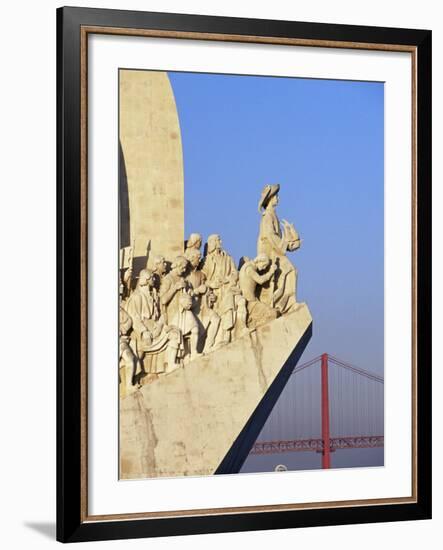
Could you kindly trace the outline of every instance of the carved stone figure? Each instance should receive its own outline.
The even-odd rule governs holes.
[[[125,301],[129,296],[132,290],[133,262],[134,258],[133,253],[134,247],[134,243],[133,246],[127,247],[120,249],[120,288],[119,293],[121,301]]]
[[[188,293],[190,289],[190,285],[185,279],[188,263],[187,259],[183,256],[177,256],[171,266],[171,270],[162,280],[160,288],[160,302],[165,311],[166,322],[175,317],[179,310],[179,298],[181,294]]]
[[[180,333],[176,328],[167,326],[160,312],[160,304],[154,288],[154,278],[151,270],[143,269],[140,273],[137,287],[131,295],[126,305],[126,311],[132,320],[133,328],[133,346],[140,363],[141,370],[148,374],[157,374],[165,372],[164,358],[159,353],[166,351],[167,371],[173,370],[176,365],[177,354],[180,342]]]
[[[130,334],[132,327],[132,320],[131,318],[122,306],[120,306],[119,319],[119,366],[125,369],[125,373],[126,393],[130,392],[135,382],[136,369],[137,365],[137,360],[130,346]]]
[[[132,266],[131,267],[120,269],[120,289],[119,293],[121,301],[125,301],[129,296],[131,292],[131,287],[133,271]]]
[[[228,285],[229,286],[232,273],[237,272],[233,259],[227,252],[222,249],[222,240],[218,234],[213,234],[208,237],[207,246],[207,250],[202,269],[206,276],[206,285],[213,290],[217,299],[215,307],[217,313],[224,299]]]
[[[200,234],[196,233],[192,233],[189,237],[189,238],[186,242],[185,252],[184,253],[185,257],[189,260],[189,254],[193,252],[192,251],[196,250],[200,251],[200,250],[202,243],[202,238]]]
[[[193,232],[186,241],[184,254],[176,257],[168,274],[169,264],[161,254],[152,259],[153,270],[146,268],[141,271],[136,289],[132,291],[132,248],[122,249],[120,265],[120,292],[121,302],[120,325],[120,365],[128,367],[124,371],[132,373],[124,379],[131,385],[140,381],[142,375],[146,374],[154,376],[175,369],[180,364],[231,342],[246,332],[298,308],[296,297],[297,270],[285,255],[299,248],[301,241],[293,225],[284,220],[280,221],[275,211],[278,201],[279,185],[266,185],[258,203],[262,216],[257,246],[259,252],[254,260],[242,256],[238,272],[231,256],[223,248],[219,234],[212,234],[208,238],[203,261],[201,254],[202,236]],[[149,261],[150,241],[145,256]]]
[[[278,194],[281,186],[277,185],[266,185],[262,192],[258,207],[262,215],[257,246],[257,254],[266,254],[277,267],[275,275],[268,285],[261,290],[260,300],[279,310],[282,314],[295,310],[297,305],[296,296],[297,270],[286,256],[286,251],[294,251],[300,247],[301,241],[292,224],[283,219],[283,231],[275,209],[278,203]]]
[[[168,263],[162,255],[155,255],[152,261],[153,269],[152,268],[153,275],[153,279],[155,292],[159,297],[160,293],[160,289],[162,281],[168,271]],[[161,313],[166,320],[166,309],[160,301],[160,307]]]
[[[221,323],[221,317],[213,310],[217,299],[212,289],[208,288],[201,298],[201,305],[200,309],[199,320],[203,328],[204,339],[202,348],[205,354],[213,351],[226,343],[223,339],[223,335],[220,329]]]
[[[193,300],[190,294],[184,293],[179,295],[178,302],[179,307],[178,311],[171,321],[172,326],[178,328],[182,337],[179,354],[180,358],[185,358],[185,356],[190,354],[190,359],[192,360],[202,354],[198,351],[200,331],[197,319],[192,311]]]
[[[242,294],[239,284],[239,275],[237,271],[231,273],[222,303],[219,309],[222,321],[223,337],[223,341],[227,343],[231,342],[234,336],[239,336],[247,330],[247,313],[246,300]]]
[[[201,261],[201,255],[198,249],[189,249],[188,258],[189,262],[187,280],[192,289],[193,301],[192,309],[200,324],[201,334],[199,347],[199,351],[209,352],[214,350],[217,344],[222,344],[216,341],[220,325],[220,316],[213,310],[216,298],[212,290],[205,284],[206,280],[206,276],[199,268]]]
[[[200,296],[206,292],[206,275],[199,268],[201,261],[201,252],[197,249],[188,249],[188,269],[186,279],[190,286],[192,287],[193,293],[196,297]]]
[[[155,288],[159,291],[162,279],[166,275],[167,271],[167,263],[165,259],[162,255],[158,255],[153,258],[153,272],[154,276]]]
[[[254,328],[278,317],[279,312],[259,299],[261,287],[265,284],[272,278],[277,268],[275,264],[271,264],[269,257],[265,254],[260,254],[253,260],[249,260],[244,263],[240,271],[239,278],[239,282],[242,293],[247,302],[248,324],[248,328]]]

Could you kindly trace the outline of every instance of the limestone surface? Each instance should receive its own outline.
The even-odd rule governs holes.
[[[169,374],[163,374],[153,383],[147,384],[120,400],[120,479],[208,475],[216,473],[233,473],[239,470],[311,335],[312,318],[306,304],[299,304],[296,310],[248,332],[229,344],[211,353],[199,357]]]
[[[149,263],[158,253],[173,258],[182,252],[184,236],[184,190],[183,157],[179,120],[172,88],[166,72],[156,71],[128,70],[120,70],[120,138],[129,199],[130,242],[135,242],[134,258],[143,258],[143,262],[136,262],[137,273],[144,265],[146,252],[150,242]]]

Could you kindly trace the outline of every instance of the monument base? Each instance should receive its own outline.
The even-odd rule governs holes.
[[[298,310],[262,326],[214,352],[198,358],[168,375],[162,375],[156,380],[120,400],[120,479],[208,475],[238,472],[242,465],[311,336],[312,320],[307,304],[300,304]]]

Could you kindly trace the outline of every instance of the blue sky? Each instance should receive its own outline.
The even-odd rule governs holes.
[[[303,241],[302,248],[289,256],[299,271],[298,298],[309,305],[314,321],[313,337],[304,354],[302,361],[326,351],[365,369],[383,374],[384,226],[384,88],[382,83],[169,72],[178,110],[182,137],[185,178],[185,233],[200,232],[205,239],[211,233],[221,234],[225,249],[238,261],[242,255],[255,256],[260,217],[256,208],[262,188],[267,183],[281,184],[279,216],[293,222]]]

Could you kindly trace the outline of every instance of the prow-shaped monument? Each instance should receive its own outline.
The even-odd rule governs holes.
[[[239,471],[309,340],[312,332],[312,320],[307,304],[296,302],[297,270],[285,255],[300,248],[301,241],[293,225],[277,217],[276,210],[280,185],[265,185],[258,204],[261,217],[256,258],[243,257],[238,269],[232,257],[223,247],[220,234],[209,235],[202,255],[202,235],[193,232],[184,242],[184,187],[179,121],[167,73],[122,70],[120,80],[120,141],[121,145],[120,218],[120,343],[119,366],[120,402],[120,479],[206,475],[234,473]]]

